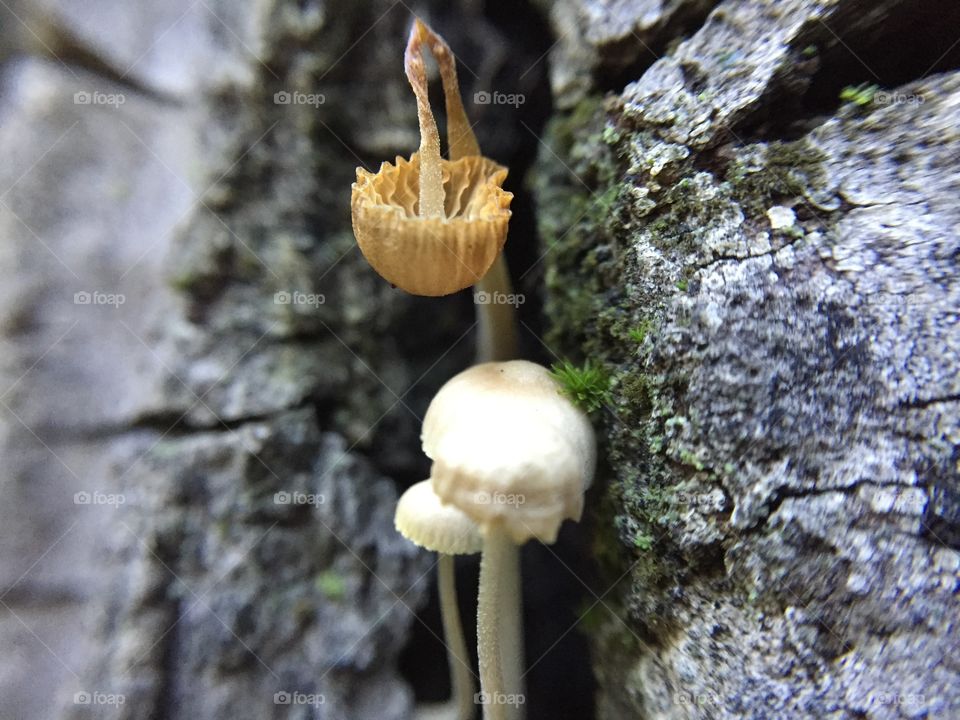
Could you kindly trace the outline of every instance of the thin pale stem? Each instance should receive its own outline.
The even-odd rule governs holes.
[[[509,647],[519,639],[504,636],[501,620],[505,603],[514,602],[505,600],[505,593],[516,587],[505,575],[512,568],[516,569],[516,563],[511,557],[517,553],[517,547],[501,529],[494,527],[488,531],[482,552],[478,604],[478,652],[484,720],[507,720],[507,697],[505,692],[503,659],[505,648],[508,654],[514,651]]]
[[[505,361],[515,359],[517,354],[516,298],[513,292],[506,261],[502,251],[485,275],[475,286],[475,302],[478,325],[476,356],[477,362]]]
[[[522,606],[522,591],[520,557],[520,547],[511,544],[514,550],[505,554],[506,565],[503,571],[504,582],[501,621],[502,635],[501,654],[505,691],[507,697],[514,700],[507,705],[507,720],[525,720],[525,710],[524,653]]]
[[[438,569],[438,584],[440,604],[452,684],[452,694],[451,703],[456,709],[456,720],[472,720],[475,711],[474,694],[474,683],[457,600],[454,556],[440,553]]]
[[[429,30],[418,18],[412,27],[404,57],[405,71],[416,98],[421,139],[419,153],[420,168],[419,181],[419,216],[424,217],[442,217],[444,210],[444,195],[442,179],[439,133],[429,102],[427,77],[423,56],[423,42],[428,36]]]

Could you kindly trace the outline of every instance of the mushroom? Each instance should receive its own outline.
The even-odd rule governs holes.
[[[417,18],[412,27],[404,58],[406,74],[416,97],[421,138],[420,149],[407,160],[397,156],[395,164],[384,162],[376,175],[358,167],[351,200],[354,231],[361,251],[374,269],[391,283],[413,294],[431,296],[447,295],[475,284],[485,275],[501,251],[506,239],[512,194],[501,189],[508,169],[482,156],[464,110],[457,81],[454,56],[444,41]],[[426,42],[440,66],[446,101],[450,160],[441,158],[439,134],[429,102],[423,46]]]
[[[442,387],[427,409],[421,436],[425,453],[433,461],[429,481],[440,500],[459,509],[478,525],[483,538],[478,609],[478,645],[481,688],[486,697],[485,718],[521,717],[519,702],[508,711],[501,703],[520,700],[521,693],[522,645],[518,547],[530,539],[553,544],[564,519],[580,520],[584,493],[592,480],[596,456],[594,432],[586,415],[561,393],[561,387],[546,368],[525,360],[479,364],[460,373]]]
[[[398,156],[393,164],[384,161],[376,174],[359,167],[351,196],[353,230],[362,253],[377,273],[396,286],[414,295],[445,296],[473,285],[493,299],[512,293],[502,251],[507,234],[512,194],[502,188],[508,169],[482,155],[462,103],[453,53],[444,40],[418,18],[414,20],[404,57],[405,72],[416,97],[421,140],[419,150],[407,160]],[[517,338],[511,306],[489,302],[478,306],[480,360],[512,358]],[[426,43],[438,64],[445,97],[449,159],[441,158],[439,132],[430,106],[423,47]]]
[[[458,509],[449,505],[442,505],[432,488],[430,481],[425,480],[410,487],[400,498],[395,514],[395,528],[406,538],[419,546],[438,553],[438,590],[453,693],[449,705],[439,709],[435,716],[469,720],[474,716],[474,705],[472,672],[458,608],[453,555],[474,554],[482,550],[482,540],[477,525]]]

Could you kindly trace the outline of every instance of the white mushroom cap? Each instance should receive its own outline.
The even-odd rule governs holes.
[[[406,538],[417,545],[436,552],[453,555],[480,553],[484,541],[478,527],[468,516],[454,506],[443,505],[433,489],[428,479],[412,485],[399,499],[395,514],[395,528]]]
[[[580,520],[584,493],[592,480],[596,456],[594,432],[586,415],[561,393],[561,387],[546,368],[526,360],[480,364],[458,374],[441,388],[426,412],[421,439],[426,455],[432,459],[431,482],[441,501],[456,506],[480,525],[481,532],[499,524],[518,545],[533,537],[548,543],[554,542],[564,519]]]

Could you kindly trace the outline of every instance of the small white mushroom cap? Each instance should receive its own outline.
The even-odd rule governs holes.
[[[433,489],[428,479],[412,485],[399,499],[395,514],[395,526],[399,533],[417,545],[432,551],[451,555],[474,554],[482,551],[483,539],[477,524],[458,508],[450,505],[443,505]]]
[[[529,361],[516,361],[478,364],[457,375],[441,388],[426,412],[421,439],[426,455],[432,459],[431,482],[441,501],[456,506],[477,523],[483,533],[497,524],[519,545],[533,537],[552,544],[564,519],[580,520],[584,493],[592,480],[596,456],[594,432],[587,416],[561,393],[561,387],[546,368]]]

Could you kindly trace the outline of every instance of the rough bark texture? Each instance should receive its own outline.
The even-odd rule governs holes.
[[[383,5],[266,2],[51,3],[3,8],[2,129],[2,317],[4,352],[2,411],[2,646],[8,650],[0,680],[0,716],[5,718],[102,717],[148,718],[285,717],[408,717],[413,693],[397,674],[397,658],[428,588],[431,561],[393,531],[394,485],[381,473],[420,474],[419,417],[433,389],[470,357],[457,303],[432,303],[433,323],[410,330],[424,305],[379,281],[356,251],[349,223],[349,187],[361,158],[416,144],[415,116],[400,65],[408,14]],[[363,51],[339,61],[366,31]],[[289,708],[274,701],[277,692],[295,693]],[[125,697],[122,707],[104,707],[112,694]]]
[[[960,220],[956,200],[960,187],[960,74],[950,71],[952,37],[931,56],[900,36],[921,13],[912,3],[755,2],[721,2],[692,36],[674,45],[638,79],[602,100],[596,93],[605,66],[601,50],[623,34],[597,38],[594,33],[635,22],[641,2],[618,24],[602,14],[626,12],[613,3],[560,3],[554,10],[555,30],[575,38],[559,45],[553,60],[554,91],[567,94],[574,108],[553,121],[535,174],[548,292],[546,308],[552,348],[603,362],[613,375],[612,399],[602,419],[610,479],[596,501],[597,553],[618,585],[591,614],[600,718],[957,717],[960,713],[957,619],[960,559]],[[887,86],[871,98],[840,104],[838,90],[855,79]],[[876,63],[878,45],[918,80],[911,82]],[[591,63],[569,47],[593,47]],[[955,9],[940,7],[955,22]]]
[[[588,717],[575,627],[591,638],[599,718],[960,717],[957,616],[960,581],[960,170],[958,9],[952,1],[719,0],[533,2],[555,31],[542,47],[527,7],[464,2],[411,5],[432,18],[459,56],[468,108],[485,151],[518,174],[534,151],[541,153],[527,180],[535,195],[541,252],[523,234],[533,204],[518,196],[508,249],[521,293],[527,354],[592,359],[612,375],[611,398],[597,420],[605,462],[590,500],[593,551],[529,547],[525,561],[529,675],[532,717]],[[390,289],[361,260],[349,224],[349,188],[357,165],[371,166],[417,147],[414,103],[399,65],[411,8],[390,2],[7,0],[0,8],[0,529],[0,718],[408,718],[415,700],[397,660],[417,632],[432,560],[400,539],[391,526],[397,487],[425,477],[418,420],[438,385],[471,360],[471,310],[463,298],[415,299]],[[555,115],[542,139],[529,112],[547,112],[538,85],[548,64]],[[469,102],[478,89],[526,94],[523,110]],[[592,588],[579,618],[569,614],[582,576]],[[532,307],[544,286],[544,340]],[[588,554],[601,566],[600,582],[582,569]],[[846,95],[840,90],[864,82],[882,87]]]

